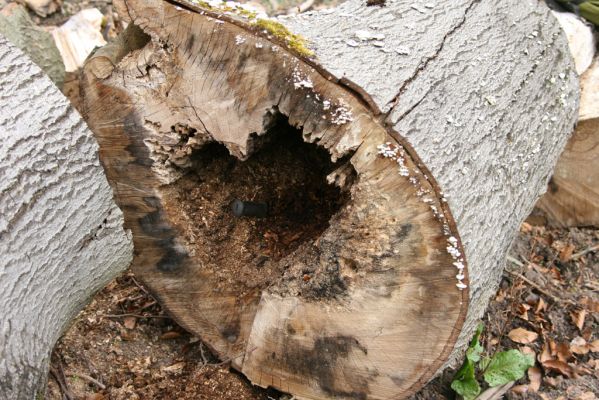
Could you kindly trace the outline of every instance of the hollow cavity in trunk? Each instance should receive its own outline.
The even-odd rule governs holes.
[[[216,142],[208,143],[192,154],[192,168],[179,180],[166,188],[164,197],[166,209],[171,218],[184,232],[187,247],[204,268],[208,269],[218,277],[218,286],[215,290],[230,290],[233,286],[243,295],[255,290],[272,289],[281,294],[289,293],[307,297],[330,297],[340,295],[346,288],[337,268],[320,268],[318,238],[329,226],[330,219],[346,204],[350,197],[349,190],[327,183],[327,176],[346,162],[346,158],[335,163],[331,162],[329,153],[317,144],[307,143],[302,140],[301,131],[289,125],[285,117],[279,116],[266,135],[252,138],[255,151],[245,162],[230,155],[224,146]],[[236,200],[263,202],[268,205],[268,214],[265,218],[235,217],[230,206]]]

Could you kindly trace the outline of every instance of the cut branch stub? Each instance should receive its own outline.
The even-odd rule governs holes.
[[[464,254],[451,215],[430,173],[420,164],[414,151],[395,133],[386,128],[364,98],[326,72],[237,21],[208,12],[198,12],[161,1],[128,1],[120,6],[133,23],[118,41],[96,52],[86,65],[84,86],[86,115],[101,145],[101,158],[134,239],[136,255],[133,268],[173,316],[187,329],[201,337],[217,354],[259,386],[269,386],[307,398],[393,398],[414,392],[439,369],[452,350],[469,304]],[[266,219],[235,218],[230,211],[233,199],[269,201],[269,215]]]

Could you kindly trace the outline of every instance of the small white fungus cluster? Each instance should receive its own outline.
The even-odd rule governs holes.
[[[325,99],[323,100],[319,94],[315,92],[313,82],[307,74],[304,74],[298,64],[297,60],[294,59],[295,66],[292,73],[292,79],[291,81],[295,89],[295,90],[302,89],[310,91],[306,96],[308,98],[314,98],[316,101],[321,102],[323,111],[333,110],[330,113],[331,123],[338,125],[343,125],[354,120],[350,107],[346,105],[342,98],[338,98],[336,103],[334,106],[331,100]]]
[[[451,230],[444,214],[437,207],[429,189],[423,188],[415,174],[410,175],[410,171],[405,163],[406,152],[401,146],[395,146],[388,142],[376,146],[379,154],[396,162],[399,166],[399,173],[401,176],[408,177],[409,182],[416,188],[416,194],[424,203],[428,204],[434,215],[443,225],[443,232],[447,239],[448,244],[446,248],[447,252],[451,255],[454,260],[453,265],[457,268],[458,272],[456,276],[458,289],[463,290],[468,287],[463,281],[465,278],[464,271],[465,267],[464,263],[464,259],[458,247],[458,241],[452,234]],[[441,202],[447,202],[446,197],[441,193]],[[428,180],[428,177],[424,174],[424,178]]]
[[[395,161],[396,161],[399,167],[399,174],[402,176],[407,177],[411,174],[409,170],[405,164],[405,153],[403,149],[399,147],[391,147],[391,143],[387,141],[387,143],[377,146],[378,150],[378,153],[382,155],[386,158],[390,158]]]

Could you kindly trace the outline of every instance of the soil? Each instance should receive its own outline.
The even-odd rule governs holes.
[[[200,340],[185,331],[166,315],[152,297],[135,279],[130,272],[112,282],[95,297],[57,344],[53,354],[53,370],[48,383],[47,399],[62,399],[63,394],[55,376],[59,377],[75,399],[223,399],[248,400],[289,399],[289,395],[253,387],[246,379],[212,356]],[[509,261],[499,290],[483,320],[486,328],[482,338],[487,354],[508,349],[517,349],[534,352],[539,360],[545,348],[569,346],[578,337],[589,343],[599,338],[599,251],[577,254],[599,243],[599,230],[574,228],[564,229],[531,226],[524,223],[512,250]],[[541,362],[536,363],[542,373],[540,388],[534,393],[526,376],[505,394],[509,400],[540,399],[562,399],[587,400],[599,392],[599,353],[571,354],[565,363],[572,369],[566,374],[544,367]],[[449,370],[412,396],[412,400],[455,399],[450,387],[455,371]],[[515,328],[522,328],[538,334],[538,339],[525,345],[512,341],[507,334]],[[583,309],[586,313],[580,326],[580,313]]]
[[[329,224],[329,220],[349,199],[349,193],[327,183],[326,177],[345,161],[331,163],[329,153],[318,145],[304,142],[300,131],[290,126],[282,116],[278,122],[263,136],[254,139],[253,143],[260,148],[246,161],[241,161],[230,155],[225,147],[217,143],[207,144],[192,155],[192,168],[174,184],[165,188],[163,200],[169,219],[182,230],[190,255],[219,279],[219,288],[237,291],[241,297],[249,293],[278,286],[277,291],[288,290],[288,283],[277,285],[278,277],[293,275],[300,282],[303,296],[322,292],[321,283],[311,279],[312,270],[288,271],[298,265],[318,265],[319,252],[315,243]],[[235,216],[231,207],[236,200],[257,203],[267,209],[266,217]],[[334,276],[327,281],[336,281]]]

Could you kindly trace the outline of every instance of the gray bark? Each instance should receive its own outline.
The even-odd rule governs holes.
[[[22,52],[0,36],[0,191],[0,399],[30,399],[43,393],[51,350],[62,332],[95,292],[128,266],[132,258],[131,237],[122,229],[123,217],[113,201],[111,192],[98,159],[97,145],[85,123],[45,74]]]
[[[311,40],[319,62],[338,77],[345,77],[363,88],[386,116],[388,122],[413,146],[444,192],[456,221],[465,250],[470,280],[470,306],[463,330],[447,363],[455,365],[459,361],[478,321],[499,284],[505,257],[520,224],[546,189],[548,179],[576,121],[579,98],[578,79],[566,38],[557,21],[543,2],[533,1],[452,0],[436,2],[432,8],[418,1],[387,2],[387,7],[364,7],[363,1],[349,1],[332,10],[308,13],[281,19],[291,30]],[[359,31],[368,31],[379,39],[359,40],[366,35]]]
[[[65,76],[65,69],[62,58],[51,34],[34,23],[25,7],[16,3],[11,3],[0,10],[0,34],[4,35],[11,43],[25,52],[52,80],[59,88],[62,88]]]

